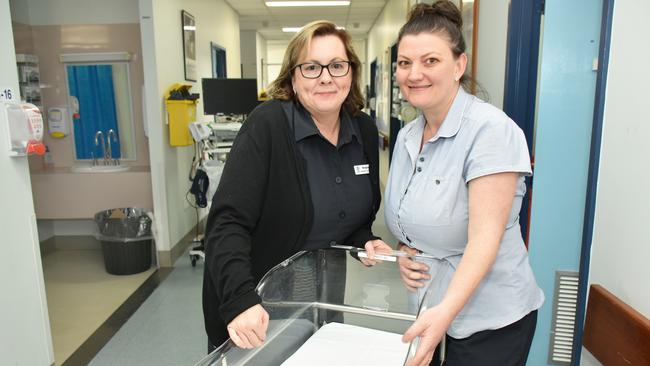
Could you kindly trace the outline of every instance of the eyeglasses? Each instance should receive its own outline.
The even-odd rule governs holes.
[[[299,68],[302,76],[308,79],[315,79],[320,77],[324,69],[326,68],[332,77],[342,77],[347,75],[350,69],[351,61],[334,61],[327,65],[323,65],[316,63],[305,63],[297,65],[293,68]]]

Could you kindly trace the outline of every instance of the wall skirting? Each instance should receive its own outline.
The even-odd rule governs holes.
[[[158,259],[159,267],[174,267],[174,263],[184,254],[188,247],[200,244],[193,242],[196,236],[197,231],[197,227],[205,228],[205,218],[199,224],[194,226],[182,239],[173,246],[171,250],[167,251],[158,251]],[[199,230],[200,232],[204,232],[204,230]]]

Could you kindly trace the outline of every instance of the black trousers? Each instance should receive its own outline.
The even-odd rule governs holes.
[[[463,339],[457,339],[446,335],[446,359],[443,366],[525,366],[536,327],[537,309],[516,322],[500,329],[482,331]],[[437,348],[430,366],[440,366],[439,349]]]

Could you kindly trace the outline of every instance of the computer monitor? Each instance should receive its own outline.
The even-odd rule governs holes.
[[[214,115],[219,113],[228,114],[249,114],[259,103],[257,96],[257,83],[256,79],[237,79],[215,78],[204,78],[202,81],[202,87],[204,114],[209,115]]]

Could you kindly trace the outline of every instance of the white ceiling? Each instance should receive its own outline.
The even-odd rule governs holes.
[[[388,0],[351,0],[350,6],[322,7],[267,7],[264,0],[224,0],[240,15],[240,30],[257,30],[266,40],[289,40],[294,34],[282,32],[281,27],[299,27],[311,21],[326,19],[346,28],[354,39],[365,39],[372,26],[384,7]]]

